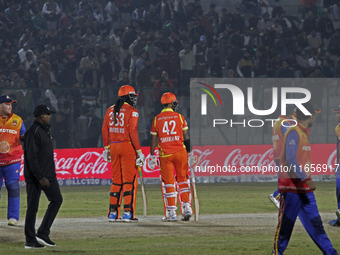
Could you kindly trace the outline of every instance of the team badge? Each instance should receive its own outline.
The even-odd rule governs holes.
[[[8,142],[4,141],[0,142],[0,153],[8,153],[10,150],[10,146]]]
[[[17,126],[17,121],[15,119],[13,122],[14,127],[15,126]]]

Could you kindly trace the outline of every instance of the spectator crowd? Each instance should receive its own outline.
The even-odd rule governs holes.
[[[32,120],[32,108],[41,103],[47,104],[59,111],[53,123],[57,148],[75,147],[95,147],[98,143],[101,120],[96,114],[103,104],[113,105],[119,87],[124,84],[130,84],[136,87],[139,94],[138,103],[148,115],[158,111],[159,97],[164,91],[171,91],[184,98],[189,95],[190,77],[199,77],[264,78],[268,77],[287,78],[299,77],[326,78],[340,77],[340,29],[334,25],[338,18],[340,1],[331,0],[323,1],[322,7],[316,0],[301,0],[297,16],[289,15],[282,6],[281,0],[240,0],[238,5],[232,8],[228,5],[217,8],[212,0],[207,11],[203,11],[201,0],[0,0],[0,94],[7,94],[18,100],[17,111],[28,126]],[[78,130],[72,134],[68,130]]]

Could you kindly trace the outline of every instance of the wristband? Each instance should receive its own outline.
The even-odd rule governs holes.
[[[188,153],[191,151],[190,144],[190,139],[186,139],[188,140],[184,140],[184,144]]]

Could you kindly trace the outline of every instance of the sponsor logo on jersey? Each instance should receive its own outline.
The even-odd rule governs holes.
[[[139,114],[136,112],[132,112],[132,116],[135,117],[139,117]]]
[[[18,132],[16,130],[8,129],[0,129],[0,133],[6,133],[17,134]]]
[[[291,146],[295,146],[296,144],[295,139],[294,141],[293,139],[289,141],[289,145]]]
[[[309,151],[311,151],[311,146],[303,146],[302,150]]]
[[[169,116],[165,116],[158,118],[158,120],[162,120],[165,119],[163,120],[178,118],[178,116],[176,115],[173,115]]]

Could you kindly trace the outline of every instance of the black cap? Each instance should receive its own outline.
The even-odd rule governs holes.
[[[33,113],[35,118],[36,117],[37,117],[41,115],[46,114],[50,115],[51,114],[55,114],[56,112],[56,111],[49,108],[48,106],[42,104],[37,106],[36,106]]]

